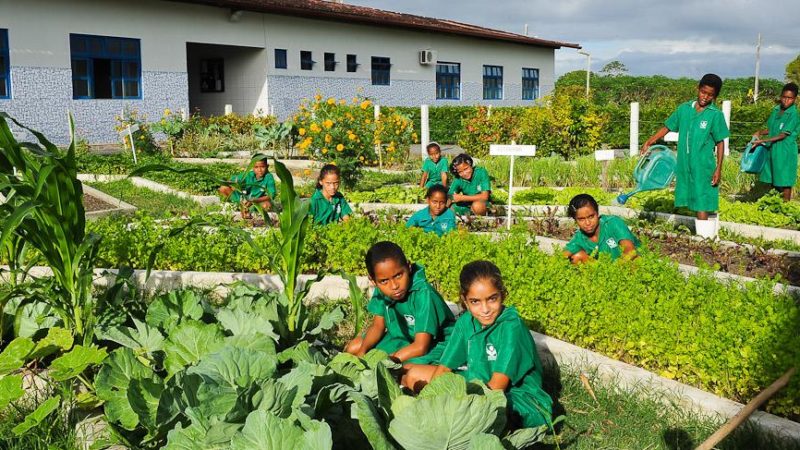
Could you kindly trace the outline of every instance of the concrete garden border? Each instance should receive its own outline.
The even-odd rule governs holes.
[[[542,334],[531,331],[544,364],[566,365],[573,369],[590,372],[596,372],[602,383],[614,383],[625,391],[633,391],[638,387],[645,387],[669,394],[662,400],[673,404],[676,399],[681,406],[706,416],[727,419],[739,412],[744,405],[688,385],[659,376],[646,370]],[[237,281],[244,281],[266,289],[278,289],[282,287],[278,276],[246,273],[154,271],[145,285],[145,271],[135,270],[134,279],[138,285],[149,291],[156,292],[191,286],[195,287],[214,288]],[[763,431],[785,439],[800,441],[800,424],[762,411],[757,411],[748,421]],[[349,297],[348,282],[339,276],[327,276],[313,286],[309,294],[309,300],[322,300]],[[104,286],[113,281],[115,270],[96,269],[94,274],[98,277],[95,285]],[[47,267],[36,267],[31,272],[32,276],[45,276],[52,272]],[[359,286],[363,289],[369,286],[368,278],[360,275],[357,279]],[[452,310],[459,311],[456,304],[448,303]],[[314,277],[306,274],[301,280],[306,281]]]
[[[116,205],[116,207],[109,209],[85,212],[85,217],[87,220],[91,220],[106,216],[113,214],[122,213],[124,214],[131,213],[137,209],[136,207],[121,200],[85,184],[83,186],[83,192],[102,201],[111,205]]]
[[[191,200],[201,205],[210,205],[220,203],[220,199],[214,195],[210,196],[196,195],[190,194],[151,180],[139,177],[128,177],[125,175],[108,175],[86,174],[78,174],[77,179],[83,182],[111,182],[129,179],[133,185],[149,189],[156,192],[160,192],[175,195],[175,196]]]

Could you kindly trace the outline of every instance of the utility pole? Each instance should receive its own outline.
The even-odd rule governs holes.
[[[579,54],[587,57],[586,83],[586,98],[589,99],[590,87],[591,62],[591,54],[587,52],[583,51],[578,51],[577,53]]]
[[[760,60],[761,38],[761,33],[759,33],[758,36],[756,52],[755,77],[754,96],[753,94],[754,103],[756,103],[758,99],[759,91],[759,80]]]

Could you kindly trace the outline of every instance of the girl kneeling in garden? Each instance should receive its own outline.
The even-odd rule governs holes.
[[[251,218],[250,209],[257,204],[264,210],[269,210],[277,193],[276,186],[272,175],[268,171],[269,165],[267,157],[254,162],[252,170],[238,174],[232,177],[231,181],[239,186],[239,191],[230,186],[220,186],[219,191],[220,195],[226,200],[240,205],[243,218]]]
[[[344,196],[339,192],[339,188],[341,175],[340,169],[334,164],[326,164],[321,168],[315,191],[310,200],[310,204],[309,213],[312,217],[313,223],[324,225],[341,221],[347,221],[352,213],[352,211]]]
[[[406,224],[407,227],[417,227],[421,228],[426,232],[434,232],[438,237],[456,229],[456,217],[452,210],[447,208],[447,202],[448,192],[446,188],[440,184],[435,184],[428,189],[426,195],[428,206],[418,211],[409,218]]]
[[[446,372],[454,371],[468,380],[479,380],[492,389],[505,391],[511,413],[511,423],[516,427],[538,427],[544,425],[552,426],[552,399],[542,388],[543,367],[531,334],[514,307],[504,305],[507,294],[500,271],[494,264],[488,261],[475,261],[463,266],[460,276],[460,298],[467,310],[458,320],[437,365],[417,366],[410,368],[402,381],[405,386],[418,391],[430,380]]]
[[[597,258],[600,253],[608,253],[614,260],[621,256],[626,259],[637,258],[636,249],[640,245],[639,240],[635,237],[621,218],[611,215],[599,215],[599,205],[594,198],[587,194],[580,194],[572,198],[568,206],[568,215],[576,221],[578,228],[573,237],[566,246],[564,254],[574,264],[585,262],[591,257]]]
[[[449,195],[452,201],[452,207],[455,213],[461,215],[471,214],[480,215],[486,215],[490,206],[489,200],[491,192],[491,187],[488,173],[485,168],[475,167],[472,158],[468,155],[462,153],[455,157],[451,165],[451,173],[456,177],[449,189]]]
[[[427,280],[423,266],[416,264],[410,264],[400,247],[395,243],[384,241],[375,244],[367,251],[365,261],[370,280],[376,286],[372,298],[367,306],[367,310],[374,315],[373,322],[362,336],[354,338],[345,348],[346,352],[362,357],[371,349],[376,348],[387,352],[394,360],[405,363],[428,364],[438,359],[443,351],[445,338],[450,335],[455,320],[452,313],[440,295]]]

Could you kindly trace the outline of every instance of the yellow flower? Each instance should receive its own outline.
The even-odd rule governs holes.
[[[364,161],[364,156],[359,156],[359,160],[362,161]]]
[[[328,119],[327,119],[323,122],[323,126],[327,129],[329,129],[333,126],[334,122],[332,120]]]
[[[332,105],[334,105],[336,102],[336,100],[332,97],[327,99],[327,104]]]
[[[356,140],[356,135],[351,133],[349,134],[348,135],[348,139],[352,140]]]
[[[317,102],[321,100],[322,98],[323,97],[319,94],[316,94],[314,98]]]
[[[303,136],[307,133],[306,132],[305,128],[301,128],[298,130],[298,134],[301,136]]]
[[[341,99],[339,103],[341,104],[339,105],[344,105],[346,104],[346,100],[345,99]]]
[[[319,132],[320,131],[320,127],[315,123],[312,123],[310,127],[310,131],[313,133]]]
[[[309,169],[304,169],[303,173],[304,173],[305,176],[310,176],[311,174],[311,170]]]
[[[324,140],[326,143],[330,143],[332,140],[332,138],[330,134],[326,134]]]
[[[359,103],[358,102],[358,99],[355,97],[352,98],[352,103],[355,104]]]
[[[371,119],[367,118],[366,120],[365,118],[365,123],[368,124],[372,123],[371,122]]]
[[[361,102],[360,107],[363,110],[367,109],[371,104],[372,103],[368,100],[365,100]]]
[[[326,148],[324,148],[321,150],[322,154],[326,154],[328,151],[328,149]]]
[[[171,110],[168,108],[167,107],[164,111],[164,116],[167,116],[171,114]]]
[[[336,147],[337,151],[341,151],[340,152],[344,150],[344,145],[340,143]]]

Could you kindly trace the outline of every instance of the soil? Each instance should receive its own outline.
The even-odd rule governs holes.
[[[87,212],[99,211],[104,210],[114,209],[117,207],[111,204],[110,204],[88,194],[84,193],[84,197],[83,201],[84,207]]]

